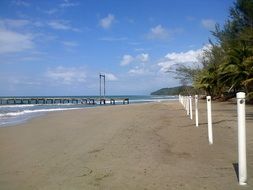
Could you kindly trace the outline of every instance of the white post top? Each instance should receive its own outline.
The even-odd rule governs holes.
[[[206,97],[208,101],[209,100],[211,99],[211,96],[208,96]]]
[[[198,95],[195,95],[195,98],[198,98]]]
[[[245,98],[245,93],[243,92],[238,92],[236,95],[236,96],[238,99]]]

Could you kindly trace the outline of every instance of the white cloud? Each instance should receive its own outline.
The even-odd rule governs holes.
[[[138,62],[145,63],[149,61],[149,54],[145,53],[141,53],[143,54],[139,54],[134,57],[135,56],[129,55],[127,54],[123,56],[120,64],[121,66],[125,66],[128,65],[133,62]]]
[[[132,67],[128,72],[128,74],[136,76],[137,75],[145,75],[150,74],[150,71],[148,69],[146,64],[149,60],[149,54],[145,53],[143,53],[135,56],[129,55],[124,55],[121,62],[121,66],[125,66],[130,64],[131,63],[135,63],[130,67]]]
[[[185,52],[175,53],[176,52],[169,53],[164,57],[162,61],[157,64],[160,68],[161,73],[162,72],[165,72],[173,68],[173,66],[183,65],[188,66],[194,67],[195,66],[199,66],[199,59],[202,54],[204,50],[210,47],[211,46],[207,45],[203,47],[203,48],[195,50],[190,50]]]
[[[64,0],[64,2],[60,4],[60,7],[66,8],[67,7],[72,7],[80,5],[78,4],[80,3],[75,3],[71,2],[68,0]]]
[[[115,20],[115,19],[114,15],[110,14],[108,14],[108,16],[103,18],[99,21],[99,25],[103,28],[105,29],[109,29]]]
[[[110,73],[105,73],[106,80],[111,81],[117,81],[118,79],[114,74]]]
[[[31,4],[27,2],[22,0],[16,0],[12,2],[14,3],[13,4],[17,5],[15,6],[20,6],[29,7],[30,5]]]
[[[78,43],[73,41],[63,41],[62,44],[68,47],[77,47],[78,45]]]
[[[150,30],[147,36],[149,40],[150,39],[162,39],[160,40],[167,39],[169,37],[169,33],[168,30],[161,26],[162,25],[158,25],[154,27],[150,29]]]
[[[49,9],[47,10],[43,10],[41,11],[49,15],[52,15],[58,12],[62,11],[62,9],[72,7],[78,6],[79,4],[79,3],[68,1],[70,0],[65,0],[61,3],[60,3],[58,7]]]
[[[47,24],[54,29],[63,30],[69,30],[70,28],[71,27],[67,26],[66,22],[57,20],[53,20],[55,21],[51,21]]]
[[[162,26],[162,25],[158,25],[154,27],[150,29],[150,30],[147,35],[146,34],[147,39],[154,40],[167,40],[171,39],[174,35],[182,32],[184,30],[181,28],[168,29]]]
[[[137,55],[137,57],[136,57],[139,61],[144,62],[148,62],[149,60],[149,54],[142,53],[142,54]]]
[[[20,76],[18,77],[14,76],[10,76],[12,77],[8,79],[8,82],[13,85],[19,85],[28,86],[26,85],[31,86],[37,86],[41,85],[41,82],[37,79],[32,78],[28,76]]]
[[[0,27],[0,54],[9,53],[21,52],[26,50],[34,48],[33,37],[31,34],[23,34],[15,32],[9,30],[1,29]]]
[[[133,68],[128,71],[129,74],[136,75],[145,75],[150,73],[148,69],[146,69],[143,67],[141,67],[137,66]]]
[[[130,63],[134,61],[134,57],[130,55],[124,55],[122,58],[120,65],[123,66],[129,65]]]
[[[40,21],[36,21],[31,19],[1,19],[0,17],[0,28],[9,29],[15,29],[15,30],[24,28],[28,26],[29,27],[43,27],[45,24],[44,23]]]
[[[175,52],[167,54],[165,57],[167,60],[172,61],[177,63],[181,63],[196,62],[198,61],[197,57],[202,53],[202,49],[197,49],[199,50],[190,50],[186,52],[175,53]]]
[[[201,22],[202,26],[207,29],[210,30],[214,30],[215,28],[216,22],[214,20],[210,19],[202,19]]]
[[[3,28],[19,28],[27,25],[30,24],[30,21],[25,19],[0,19],[0,27]]]
[[[48,21],[48,25],[52,28],[58,30],[71,30],[76,32],[80,32],[80,30],[69,25],[69,22],[65,20],[53,20],[49,22]]]
[[[117,38],[113,37],[105,37],[98,39],[102,41],[115,42],[121,41],[125,41],[128,39],[125,37],[121,37]]]
[[[55,82],[62,84],[70,85],[72,84],[85,82],[86,80],[86,73],[84,69],[82,68],[74,68],[76,67],[68,68],[60,66],[53,69],[49,69],[46,74],[46,77],[53,80]]]

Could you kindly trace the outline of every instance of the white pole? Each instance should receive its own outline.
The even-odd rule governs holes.
[[[187,110],[187,100],[185,95],[184,98],[184,109]]]
[[[185,110],[187,110],[187,106],[185,105],[187,105],[186,96],[184,96],[184,106]]]
[[[195,95],[195,116],[196,128],[197,126],[198,128],[199,122],[198,119],[199,121],[198,116],[198,95]]]
[[[192,96],[189,96],[190,106],[190,119],[192,120],[193,119],[192,112]]]
[[[211,96],[207,96],[207,111],[208,127],[208,134],[209,144],[213,144],[213,136],[212,125],[212,121],[211,106]]]
[[[245,93],[241,92],[238,92],[237,95],[237,105],[238,123],[238,156],[239,182],[240,185],[246,185],[247,183],[247,171],[246,152],[246,137],[245,118]]]
[[[189,98],[190,97],[186,96],[186,107],[187,115],[189,115]]]

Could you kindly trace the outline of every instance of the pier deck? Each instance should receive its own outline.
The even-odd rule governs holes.
[[[104,105],[109,102],[109,104],[116,104],[116,101],[121,102],[123,103],[121,104],[129,104],[129,98],[84,98],[63,97],[47,98],[49,97],[42,97],[34,98],[36,97],[26,98],[14,97],[10,97],[8,98],[0,98],[0,105],[8,105],[27,104],[86,104],[93,105],[97,104]]]

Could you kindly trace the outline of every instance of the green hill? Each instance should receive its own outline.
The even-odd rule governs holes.
[[[178,87],[164,88],[163,88],[151,93],[151,95],[174,95],[183,94],[186,92],[184,91],[191,90],[194,88],[190,86],[176,86]]]

